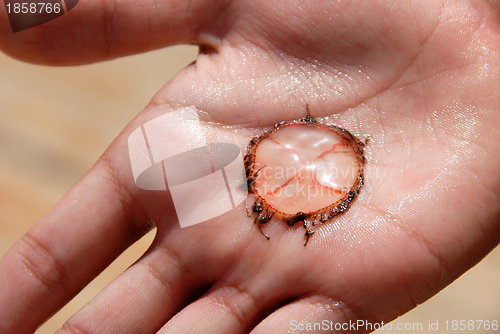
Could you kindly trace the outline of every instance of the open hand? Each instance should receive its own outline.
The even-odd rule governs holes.
[[[61,18],[17,34],[5,33],[0,36],[1,50],[21,60],[52,65],[85,64],[181,43],[200,44],[200,56],[160,90],[147,107],[123,131],[85,177],[0,260],[0,333],[29,333],[74,296],[125,249],[156,224],[157,236],[148,252],[67,322],[60,333],[287,333],[295,323],[329,321],[333,324],[361,320],[375,324],[392,320],[438,292],[485,256],[500,240],[498,191],[500,184],[497,167],[500,162],[499,144],[500,68],[499,8],[487,1],[434,1],[430,3],[403,1],[160,1],[134,1],[88,0]],[[243,150],[251,134],[277,123],[305,117],[307,103],[312,117],[323,118],[361,137],[370,136],[365,186],[348,211],[319,227],[307,246],[303,247],[304,230],[275,222],[264,227],[269,241],[262,236],[242,205],[214,219],[181,230],[168,192],[150,192],[135,187],[126,146],[129,133],[147,121],[179,107],[195,105],[209,121],[228,126],[220,133],[239,127],[239,144]]]

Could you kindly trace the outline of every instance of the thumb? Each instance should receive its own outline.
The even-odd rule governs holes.
[[[95,62],[148,51],[179,43],[208,44],[201,36],[217,35],[217,31],[210,31],[208,23],[215,20],[219,14],[227,6],[221,1],[199,0],[171,0],[165,1],[143,0],[139,2],[132,0],[117,1],[111,0],[88,0],[79,2],[77,6],[62,16],[38,26],[15,33],[12,32],[6,12],[0,15],[0,49],[12,57],[29,62],[51,65],[75,65]]]

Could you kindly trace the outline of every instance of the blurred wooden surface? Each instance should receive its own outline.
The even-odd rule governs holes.
[[[176,73],[195,58],[198,48],[191,46],[175,47],[94,65],[66,68],[45,67],[21,63],[0,54],[0,255],[4,254],[15,241],[20,237],[73,185],[81,178],[124,126],[145,106],[160,87]],[[500,249],[498,248],[481,263],[435,297],[394,322],[394,326],[398,323],[422,323],[425,333],[429,322],[439,321],[441,333],[445,321],[460,320],[500,320]],[[128,250],[65,307],[35,332],[39,334],[53,333],[74,313],[131,264],[146,250],[155,235],[151,232]]]

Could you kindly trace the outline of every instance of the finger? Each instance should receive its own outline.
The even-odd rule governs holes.
[[[102,158],[86,176],[72,189],[4,255],[0,263],[0,333],[31,333],[48,317],[65,304],[124,250],[152,227],[132,198],[116,181],[116,176],[107,158]]]
[[[208,293],[195,302],[192,303],[171,319],[158,333],[164,334],[169,333],[212,333],[216,334],[227,333],[235,334],[242,333],[248,333],[259,320],[259,314],[263,308],[263,299],[252,291],[236,286],[225,286],[218,284],[211,289]]]
[[[103,0],[79,1],[77,6],[65,15],[47,23],[13,34],[6,14],[0,17],[0,49],[11,56],[26,61],[37,63],[55,65],[65,65],[89,63],[147,51],[175,44],[188,42],[205,44],[210,44],[210,36],[216,37],[217,30],[209,31],[207,23],[215,20],[224,7],[224,1],[211,1],[207,0],[183,1],[179,0],[161,1],[147,0],[138,2],[130,0],[123,1]]]
[[[177,312],[204,291],[209,284],[193,274],[192,266],[187,266],[186,261],[191,262],[189,254],[181,259],[177,253],[164,243],[155,243],[145,256],[123,273],[65,323],[62,329],[57,334],[70,333],[121,333],[134,334],[154,333]],[[200,268],[200,264],[196,264],[196,268]]]
[[[320,333],[321,332],[340,332],[345,331],[368,332],[379,328],[380,324],[373,328],[374,322],[364,320],[357,317],[356,313],[343,303],[321,296],[315,296],[298,300],[279,309],[270,315],[251,331],[251,334],[301,333],[306,332]],[[370,331],[368,322],[372,327]],[[368,330],[365,330],[365,326],[368,326]]]
[[[215,220],[201,228],[182,229],[176,225],[169,228],[165,223],[166,215],[162,212],[152,214],[158,226],[154,242],[146,254],[110,284],[91,301],[66,322],[58,334],[69,333],[154,333],[177,313],[208,290],[218,278],[228,271],[229,263],[239,263],[240,255],[235,252],[227,252],[227,244],[220,242],[220,233],[228,233],[232,236],[243,229],[247,231],[252,230],[237,224],[229,224],[223,227]],[[227,222],[235,222],[245,209],[241,208],[239,212],[226,215]],[[152,207],[164,207],[157,203],[152,203]],[[178,333],[190,332],[183,329]],[[212,255],[216,257],[218,261],[213,261]],[[207,321],[202,316],[200,321]]]

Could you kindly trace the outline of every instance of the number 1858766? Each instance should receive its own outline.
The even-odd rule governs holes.
[[[29,3],[17,3],[9,4],[11,3],[6,4],[8,14],[13,13],[17,14],[19,13],[32,14],[39,13],[37,14],[48,13],[46,14],[55,13],[59,13],[61,10],[61,4],[59,3],[51,4],[53,3],[36,3],[33,2]]]

